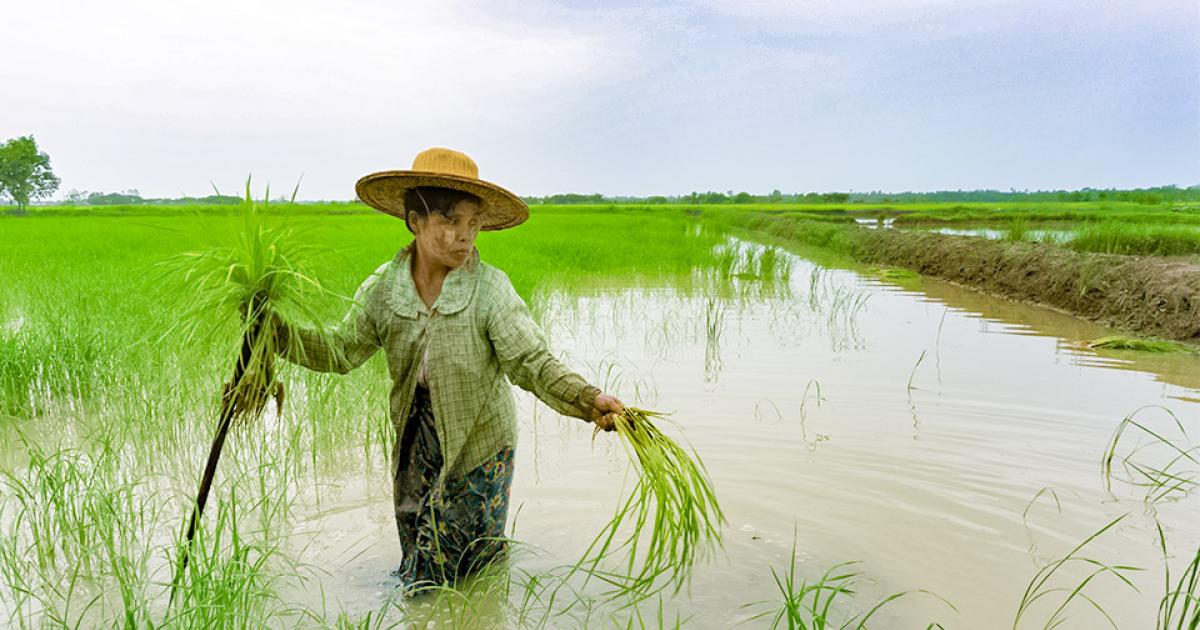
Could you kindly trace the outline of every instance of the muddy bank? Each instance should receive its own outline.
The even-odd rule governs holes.
[[[1042,243],[1004,242],[964,236],[890,230],[872,230],[834,226],[815,226],[760,215],[742,222],[746,227],[812,245],[829,246],[864,262],[899,266],[1009,298],[1046,305],[1111,326],[1144,335],[1167,338],[1200,345],[1200,265],[1158,258],[1077,252]]]

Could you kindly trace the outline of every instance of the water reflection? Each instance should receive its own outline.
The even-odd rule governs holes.
[[[1195,355],[1184,353],[1149,353],[1089,348],[1087,344],[1091,341],[1114,333],[1113,329],[1047,308],[1041,308],[993,296],[929,277],[922,277],[917,280],[898,283],[881,283],[911,294],[918,300],[944,305],[955,312],[980,320],[980,331],[985,334],[1041,336],[1054,339],[1056,354],[1075,365],[1144,372],[1152,375],[1161,382],[1192,390],[1200,390],[1200,363]]]
[[[616,350],[654,383],[654,405],[673,411],[687,437],[704,456],[732,522],[727,563],[698,570],[696,589],[710,594],[704,602],[679,598],[665,603],[668,611],[688,610],[716,627],[732,620],[727,613],[771,590],[755,568],[786,553],[795,525],[805,560],[800,566],[810,578],[837,561],[864,559],[878,585],[866,595],[927,587],[957,604],[968,627],[1005,626],[1037,559],[1055,558],[1129,506],[1106,495],[1096,465],[1120,417],[1144,403],[1196,397],[1197,358],[1189,355],[1128,358],[1088,349],[1083,342],[1107,334],[1103,328],[1045,309],[1018,304],[926,278],[894,279],[820,265],[778,250],[775,266],[789,269],[785,282],[762,276],[764,256],[742,241],[723,247],[715,265],[672,287],[628,288],[557,299],[547,313],[554,325],[555,344],[583,362]],[[617,493],[593,476],[619,484],[624,454],[599,440],[589,451],[564,438],[551,451],[525,454],[556,474],[520,489],[520,497],[543,506],[533,538],[554,539],[552,532],[602,522]],[[1132,518],[1119,526],[1119,535],[1096,542],[1096,553],[1151,567],[1158,559],[1151,541],[1154,521]],[[1099,591],[1124,606],[1117,622],[1148,618],[1156,599]],[[609,497],[587,510],[560,516],[550,506],[580,495]],[[1184,545],[1200,540],[1200,526],[1174,517],[1172,535]],[[937,607],[907,603],[891,619],[923,619]],[[571,544],[560,537],[556,552],[570,558]],[[1200,406],[1176,410],[1193,419]],[[617,392],[632,404],[637,392]]]

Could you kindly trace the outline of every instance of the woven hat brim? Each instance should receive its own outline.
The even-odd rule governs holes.
[[[373,173],[360,178],[356,184],[356,195],[365,203],[382,212],[403,219],[405,215],[404,196],[409,189],[421,186],[437,186],[474,194],[484,202],[480,216],[482,230],[493,231],[517,226],[527,220],[529,213],[526,203],[513,193],[487,181],[434,172],[403,170],[393,170]]]

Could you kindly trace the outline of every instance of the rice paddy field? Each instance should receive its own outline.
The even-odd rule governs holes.
[[[560,415],[518,391],[520,434],[507,533],[514,542],[506,561],[475,580],[406,601],[391,574],[402,558],[392,514],[387,395],[390,383],[381,353],[347,376],[317,374],[283,363],[284,405],[232,430],[176,601],[169,602],[177,549],[216,422],[221,385],[238,342],[237,311],[209,313],[210,335],[188,339],[176,326],[196,288],[163,261],[217,243],[232,227],[220,209],[164,215],[107,216],[53,211],[0,220],[0,598],[0,622],[13,627],[688,628],[1197,628],[1200,529],[1195,488],[1200,470],[1200,356],[1190,351],[1151,353],[1096,344],[1115,332],[1060,313],[992,297],[901,270],[863,267],[829,252],[755,238],[721,215],[651,207],[538,209],[525,226],[479,237],[481,258],[507,272],[566,363],[625,403],[670,414],[660,428],[702,457],[724,516],[721,547],[698,558],[685,584],[639,598],[616,595],[604,580],[572,569],[638,481],[630,456],[617,437]],[[353,211],[287,215],[316,251],[315,272],[329,292],[310,305],[332,324],[349,308],[344,297],[410,239],[400,220]]]
[[[1016,241],[1033,241],[1067,247],[1076,251],[1131,255],[1193,257],[1200,254],[1200,224],[1161,225],[1119,222],[1115,221],[1086,224],[1031,224],[1019,221],[1007,226],[996,226],[925,227],[940,233]]]

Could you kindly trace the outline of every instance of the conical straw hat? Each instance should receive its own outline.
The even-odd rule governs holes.
[[[528,219],[528,207],[517,195],[495,184],[479,179],[477,164],[464,153],[435,146],[416,155],[411,170],[392,170],[373,173],[360,178],[356,185],[357,195],[363,202],[382,212],[401,218],[405,217],[404,196],[409,189],[420,186],[436,186],[467,192],[477,196],[484,202],[481,214],[482,230],[498,230],[516,226]]]

